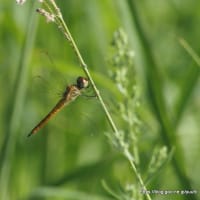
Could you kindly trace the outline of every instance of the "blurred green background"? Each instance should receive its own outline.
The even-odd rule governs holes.
[[[0,199],[4,200],[13,199],[107,199],[112,199],[102,186],[101,180],[105,180],[113,188],[137,182],[135,176],[131,170],[128,163],[109,142],[104,133],[111,130],[97,100],[80,97],[48,123],[38,134],[27,140],[26,136],[36,124],[55,104],[58,98],[57,93],[61,92],[67,83],[73,83],[78,75],[84,75],[71,48],[54,24],[47,24],[44,18],[38,15],[35,10],[39,5],[33,1],[29,1],[22,6],[16,5],[14,1],[1,0],[0,9],[0,38],[1,42],[0,51],[0,83],[1,87],[0,114]],[[196,190],[200,188],[199,162],[200,142],[200,92],[199,75],[200,67],[180,44],[179,39],[183,37],[200,56],[200,11],[200,0],[175,0],[163,1],[143,0],[139,1],[129,0],[109,0],[93,1],[71,0],[58,2],[67,24],[108,106],[112,104],[111,99],[117,99],[118,93],[113,82],[108,78],[109,68],[107,61],[110,55],[110,43],[114,31],[120,27],[124,29],[128,36],[130,43],[130,47],[135,53],[135,66],[138,78],[138,84],[141,89],[141,96],[142,118],[146,127],[141,134],[141,162],[143,166],[141,171],[145,171],[146,165],[154,147],[164,145],[170,148],[175,147],[175,152],[171,160],[146,187],[150,189],[165,190]],[[198,199],[198,195],[153,195],[153,199],[175,200],[190,199]],[[35,80],[39,75],[42,79],[42,85]],[[52,63],[46,53],[53,59]]]

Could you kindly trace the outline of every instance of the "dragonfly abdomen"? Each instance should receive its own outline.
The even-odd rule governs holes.
[[[65,99],[61,99],[51,111],[36,125],[31,131],[28,135],[29,138],[32,134],[33,134],[37,133],[47,122],[61,110],[66,104],[66,103]]]

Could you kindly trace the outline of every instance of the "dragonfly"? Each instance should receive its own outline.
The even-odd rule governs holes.
[[[34,134],[38,132],[41,128],[45,126],[49,120],[53,117],[66,106],[73,101],[79,96],[82,94],[82,90],[89,87],[89,83],[88,79],[80,76],[80,77],[77,78],[76,83],[77,84],[71,84],[73,85],[66,86],[66,88],[62,96],[62,97],[52,109],[37,125],[33,128],[27,136],[28,137],[29,137]]]

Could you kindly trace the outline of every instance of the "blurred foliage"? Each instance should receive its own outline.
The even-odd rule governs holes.
[[[53,96],[59,86],[60,93],[67,84],[75,83],[76,77],[83,74],[71,48],[61,34],[53,24],[49,24],[34,11],[40,5],[35,1],[30,0],[22,6],[16,5],[14,1],[2,0],[0,8],[0,23],[1,27],[0,36],[1,43],[0,50],[0,83],[1,87],[0,112],[0,199],[6,200],[13,199],[111,199],[107,192],[102,186],[101,180],[105,179],[111,188],[115,188],[117,183],[122,186],[136,184],[137,180],[130,169],[128,162],[111,147],[104,133],[111,131],[99,104],[96,99],[79,98],[55,117],[36,135],[29,139],[25,137],[33,127],[55,104],[59,97],[49,98],[48,92]],[[64,1],[58,1],[58,3],[75,40],[109,108],[112,108],[113,100],[120,101],[120,95],[115,84],[109,77],[110,65],[107,61],[111,51],[110,44],[114,31],[120,27],[124,29],[129,39],[129,44],[135,53],[133,60],[137,76],[138,84],[141,89],[141,96],[140,115],[145,124],[142,130],[138,143],[141,171],[147,170],[150,156],[156,151],[155,159],[159,158],[157,147],[165,145],[169,149],[175,148],[172,160],[168,162],[147,186],[148,189],[165,190],[198,190],[200,186],[199,165],[200,139],[199,132],[200,110],[199,73],[200,67],[180,44],[179,39],[184,38],[196,53],[200,56],[199,39],[200,2],[196,0],[191,1],[183,0],[158,1],[148,0],[137,1],[131,0],[111,0],[93,1],[72,0]],[[197,199],[199,195],[154,195],[152,199]],[[47,80],[49,91],[42,90],[34,80],[38,75]],[[44,56],[44,51],[48,53],[53,60],[53,65],[48,57]],[[118,116],[119,124],[123,116]]]

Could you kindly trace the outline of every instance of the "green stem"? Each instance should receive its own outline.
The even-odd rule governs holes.
[[[179,41],[180,43],[187,52],[193,59],[197,64],[200,68],[200,57],[198,55],[188,43],[187,41],[182,38],[180,38]]]
[[[51,3],[57,13],[57,17],[60,25],[61,25],[63,33],[69,42],[73,49],[84,72],[89,80],[94,91],[106,115],[106,117],[113,130],[117,137],[118,135],[119,137],[119,132],[114,122],[113,121],[111,116],[101,96],[99,91],[96,86],[93,80],[86,64],[83,59],[79,50],[69,30],[62,16],[62,14],[56,4],[54,0],[50,0]],[[144,190],[146,190],[145,184],[144,183],[133,161],[133,159],[131,155],[128,150],[129,149],[125,149],[124,154],[130,162],[131,166],[133,169],[136,176]],[[151,200],[151,198],[149,194],[147,192],[146,196],[148,200]]]

